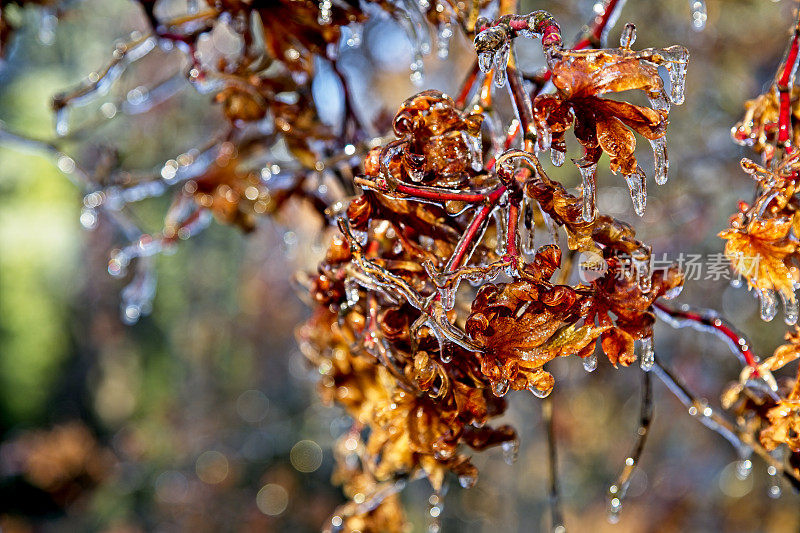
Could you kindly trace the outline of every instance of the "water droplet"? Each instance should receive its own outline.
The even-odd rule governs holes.
[[[96,228],[98,223],[98,217],[97,212],[94,208],[88,207],[84,207],[81,212],[80,218],[80,222],[82,226],[86,229],[91,230]]]
[[[752,470],[753,462],[748,458],[744,458],[737,462],[736,467],[736,476],[741,480],[747,479],[752,474]]]
[[[770,289],[764,289],[759,291],[760,307],[760,316],[763,321],[771,321],[777,315],[777,298],[774,290]]]
[[[658,185],[662,185],[666,183],[668,179],[668,173],[669,163],[667,155],[667,150],[666,135],[657,139],[650,140],[650,143],[653,150],[655,166],[655,180]]]
[[[705,27],[708,16],[705,1],[701,0],[689,0],[689,5],[691,10],[692,26],[695,31],[702,31]]]
[[[539,398],[544,398],[548,396],[552,392],[552,388],[551,388],[544,390],[539,389],[533,385],[531,385],[528,389],[533,395]]]

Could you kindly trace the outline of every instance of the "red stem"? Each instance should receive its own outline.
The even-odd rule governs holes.
[[[466,101],[476,82],[478,77],[478,73],[480,72],[477,59],[472,66],[469,74],[463,83],[460,91],[455,101],[455,106],[460,109],[463,109],[466,104]]]
[[[519,214],[519,199],[514,199],[510,201],[508,208],[507,233],[506,238],[506,251],[509,256],[514,257],[518,256],[517,241],[517,226]]]
[[[737,353],[749,367],[753,368],[753,376],[758,377],[760,374],[758,370],[758,362],[755,356],[750,349],[750,343],[741,335],[736,332],[731,325],[721,318],[717,316],[709,317],[695,311],[689,310],[685,311],[671,308],[658,301],[652,305],[658,309],[674,318],[692,321],[704,326],[714,329],[717,334],[728,339],[735,345],[739,347],[739,352]]]
[[[779,100],[780,106],[779,111],[778,144],[784,147],[788,153],[793,151],[791,129],[791,95],[795,77],[798,67],[798,60],[800,56],[798,52],[800,48],[800,21],[795,27],[793,35],[786,56],[786,60],[776,82],[777,89],[779,93]]]

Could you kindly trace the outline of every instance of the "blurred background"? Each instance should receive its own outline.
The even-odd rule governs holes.
[[[88,232],[79,223],[82,193],[63,176],[51,155],[31,145],[3,141],[0,145],[0,527],[4,531],[316,531],[344,497],[329,481],[332,468],[331,444],[349,425],[339,409],[321,405],[314,392],[315,378],[296,347],[292,331],[308,312],[289,280],[292,271],[313,269],[326,244],[318,226],[297,223],[303,212],[292,205],[276,219],[263,219],[253,235],[215,224],[168,255],[157,257],[158,287],[151,315],[128,327],[119,318],[119,292],[125,282],[107,275],[108,252],[121,241],[107,222]],[[603,361],[592,375],[571,357],[549,365],[557,381],[554,399],[564,509],[570,531],[730,531],[787,532],[800,530],[800,499],[785,485],[782,498],[769,498],[766,465],[755,459],[753,476],[741,481],[735,474],[736,453],[723,439],[702,426],[656,381],[653,431],[618,524],[606,522],[606,492],[628,455],[638,420],[639,368],[615,369]],[[737,164],[749,152],[730,141],[730,127],[741,117],[743,101],[758,95],[771,80],[786,44],[796,2],[761,0],[709,0],[706,30],[695,32],[686,0],[629,0],[608,40],[613,46],[625,21],[638,26],[637,48],[683,44],[690,49],[686,103],[669,114],[670,182],[663,187],[652,185],[645,217],[634,217],[623,179],[601,169],[598,190],[599,210],[631,222],[658,255],[719,254],[724,246],[717,236],[740,199],[750,200],[753,185]],[[55,140],[50,98],[108,62],[114,43],[147,26],[135,3],[122,0],[74,0],[58,21],[37,7],[9,10],[19,26],[0,70],[0,117],[6,129],[33,138]],[[103,101],[134,101],[142,88],[185,67],[182,52],[158,50],[127,71],[106,97],[77,110],[72,120],[85,126],[60,149],[91,169],[111,149],[124,167],[152,171],[163,161],[207,140],[223,120],[219,109],[185,82],[175,87],[175,94],[145,114],[111,116]],[[519,429],[521,446],[518,464],[508,467],[497,449],[473,457],[481,472],[477,487],[465,491],[452,482],[443,513],[443,531],[537,531],[547,529],[546,444],[538,398],[517,392],[505,420]],[[362,46],[342,51],[342,66],[366,115],[393,110],[418,89],[408,80],[412,49],[402,29],[387,18],[367,23]],[[693,389],[717,407],[723,386],[738,376],[740,365],[721,340],[692,330],[672,330],[659,323],[655,336],[660,357],[675,367]],[[689,280],[678,302],[719,309],[750,337],[757,353],[768,356],[783,338],[784,324],[760,322],[757,301],[744,288],[732,288],[725,279]],[[425,87],[454,92],[472,60],[468,41],[456,35],[449,61],[427,57]],[[522,12],[546,8],[555,14],[567,37],[576,35],[592,11],[594,0],[523,2]],[[314,94],[326,120],[335,120],[339,98],[323,63]],[[427,482],[416,482],[403,495],[416,531],[423,530]],[[170,200],[166,196],[140,203],[134,213],[144,228],[156,231]],[[543,62],[536,42],[521,46],[520,66],[531,73]],[[575,168],[567,165],[552,175],[572,188],[580,182]],[[649,147],[642,140],[642,168],[652,168]]]

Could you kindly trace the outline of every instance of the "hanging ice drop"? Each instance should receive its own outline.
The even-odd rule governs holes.
[[[791,300],[785,295],[783,291],[779,292],[781,298],[784,310],[784,320],[787,325],[794,325],[797,323],[800,312],[800,303],[795,295],[794,300]]]
[[[647,198],[646,183],[646,176],[641,168],[638,165],[635,172],[625,176],[628,186],[634,209],[634,210],[638,216],[643,216],[645,212]]]
[[[653,150],[655,167],[655,180],[658,185],[662,185],[666,183],[668,179],[668,173],[669,163],[667,155],[667,150],[666,135],[657,139],[650,140],[650,143]]]
[[[506,70],[510,53],[510,45],[506,42],[494,55],[494,82],[497,87],[501,87],[505,85],[507,77],[506,76]]]
[[[777,298],[774,290],[770,289],[763,289],[759,291],[760,309],[760,316],[763,321],[771,321],[777,313]]]
[[[665,49],[661,52],[666,62],[664,65],[669,74],[671,86],[671,91],[670,98],[674,104],[679,105],[684,103],[686,71],[689,57],[689,53],[687,49],[679,45],[675,45]]]
[[[494,54],[490,51],[478,52],[478,62],[479,68],[483,73],[487,73],[491,70],[493,61]]]
[[[583,365],[584,369],[588,372],[593,372],[597,368],[598,362],[596,353],[593,353],[583,359]]]

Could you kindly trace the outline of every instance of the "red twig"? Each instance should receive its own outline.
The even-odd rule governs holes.
[[[798,67],[800,43],[800,21],[795,25],[795,29],[786,54],[786,60],[776,80],[776,86],[779,93],[779,116],[778,135],[777,139],[779,146],[782,146],[789,153],[793,152],[791,129],[791,119],[792,115],[791,108],[791,95],[795,77]]]
[[[463,109],[466,104],[466,101],[478,78],[478,73],[480,72],[477,59],[473,64],[467,77],[461,87],[459,94],[455,100],[456,108]]]
[[[720,317],[715,315],[705,315],[697,311],[673,309],[660,302],[654,302],[654,307],[666,314],[675,319],[692,321],[703,327],[711,329],[718,335],[726,339],[739,348],[735,352],[743,361],[747,365],[753,369],[753,376],[758,377],[760,374],[758,370],[758,361],[756,357],[750,349],[750,343],[741,334],[737,333],[733,327]]]
[[[585,37],[576,43],[572,48],[576,50],[592,47],[598,48],[604,46],[605,36],[610,28],[610,24],[616,19],[616,15],[625,3],[625,0],[607,0],[602,12],[596,15],[591,24],[590,28]]]

